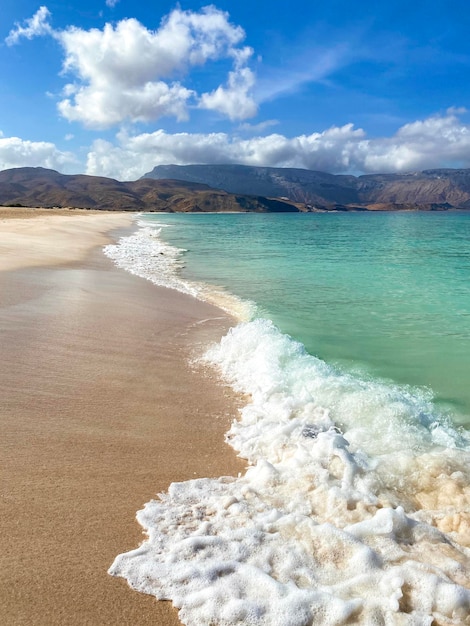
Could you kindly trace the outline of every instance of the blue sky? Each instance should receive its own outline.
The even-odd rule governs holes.
[[[0,169],[32,165],[50,167],[66,173],[86,173],[134,180],[159,163],[243,163],[255,165],[299,167],[342,173],[409,171],[435,167],[470,167],[470,9],[465,1],[370,2],[279,0],[196,2],[142,2],[138,0],[70,0],[66,3],[26,0],[2,0],[0,27]]]

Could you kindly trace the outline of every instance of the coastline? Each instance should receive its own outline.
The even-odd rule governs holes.
[[[130,590],[125,581],[110,577],[106,572],[117,554],[136,547],[143,537],[135,518],[135,512],[172,482],[198,477],[238,474],[245,465],[222,440],[240,404],[237,396],[208,373],[191,367],[187,360],[212,340],[219,339],[233,321],[218,308],[186,295],[159,287],[116,268],[102,253],[101,246],[112,239],[109,231],[132,227],[132,217],[127,214],[99,214],[88,212],[63,215],[36,215],[30,220],[0,219],[0,245],[2,262],[0,274],[0,321],[2,329],[2,358],[0,365],[2,388],[2,491],[3,513],[0,519],[2,561],[0,609],[8,626],[24,624],[113,624],[173,626],[180,623],[172,605]]]

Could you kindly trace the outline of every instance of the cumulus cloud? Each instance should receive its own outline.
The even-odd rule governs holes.
[[[168,86],[164,81],[150,82],[138,87],[128,87],[120,93],[115,84],[113,89],[105,88],[78,88],[73,94],[73,99],[67,98],[58,103],[59,112],[70,121],[77,121],[82,122],[87,126],[97,128],[105,128],[119,123],[126,119],[144,122],[167,115],[173,115],[180,121],[188,118],[186,102],[194,93],[178,83]]]
[[[372,140],[363,145],[359,146],[357,161],[364,163],[364,171],[404,171],[443,166],[470,166],[470,126],[461,122],[458,116],[457,109],[449,109],[445,115],[436,115],[423,120],[419,120],[405,125],[399,129],[395,136],[388,139]]]
[[[47,35],[52,33],[52,29],[49,23],[50,13],[46,6],[41,6],[32,18],[25,20],[25,26],[16,23],[15,28],[11,30],[8,36],[5,40],[8,46],[14,45],[22,38],[32,39],[37,36]]]
[[[100,140],[94,143],[88,155],[87,173],[131,180],[139,177],[159,164],[226,163],[280,167],[295,167],[339,173],[401,172],[439,167],[470,167],[470,126],[461,122],[455,109],[449,109],[445,115],[437,115],[402,126],[392,137],[368,138],[364,130],[355,128],[352,124],[330,128],[321,132],[289,138],[281,134],[273,134],[245,139],[223,133],[199,134],[182,133],[170,134],[163,130],[133,136],[123,132],[118,134],[116,144]]]
[[[95,142],[88,156],[87,173],[130,179],[138,177],[158,164],[223,163],[236,163],[261,166],[299,167],[310,169],[323,169],[327,171],[342,171],[349,168],[347,152],[350,145],[359,143],[364,135],[363,131],[354,129],[351,124],[340,128],[332,128],[320,133],[289,138],[279,134],[243,139],[223,133],[199,134],[182,133],[168,134],[164,130],[133,136],[121,132],[118,136],[118,146],[102,141]]]
[[[77,164],[75,157],[69,152],[61,152],[53,143],[45,142],[35,142],[26,140],[16,137],[5,137],[0,133],[0,170],[21,167],[29,167],[38,166],[63,171]]]
[[[164,18],[157,30],[149,30],[134,18],[124,19],[114,24],[108,23],[101,29],[93,28],[89,30],[71,26],[63,30],[55,30],[49,25],[50,11],[43,5],[33,17],[25,22],[25,26],[17,24],[6,39],[8,45],[16,44],[23,37],[30,39],[36,36],[49,34],[59,42],[64,52],[63,74],[71,77],[72,81],[66,84],[58,108],[61,115],[70,121],[78,121],[91,128],[105,128],[125,122],[148,122],[168,115],[180,120],[187,119],[190,106],[216,111],[232,119],[244,119],[256,115],[257,107],[251,93],[256,78],[247,65],[254,51],[249,47],[241,45],[246,35],[241,27],[230,22],[228,13],[211,6],[204,7],[198,12],[176,8]],[[228,63],[226,85],[214,85],[213,91],[200,93],[181,84],[192,68],[221,60]],[[108,6],[114,7],[118,0],[105,0]]]
[[[83,122],[87,127],[103,128],[126,121],[147,122],[165,116],[173,116],[180,120],[187,118],[189,104],[196,106],[200,97],[194,90],[186,88],[181,81],[193,66],[201,66],[210,61],[228,59],[233,68],[228,77],[228,86],[217,88],[210,94],[203,94],[200,106],[216,110],[232,118],[243,119],[256,113],[256,106],[248,93],[254,83],[254,75],[246,65],[252,53],[251,48],[239,46],[245,36],[243,29],[230,23],[228,14],[210,5],[199,12],[185,11],[178,7],[163,20],[158,30],[149,30],[135,19],[125,19],[114,25],[108,23],[102,30],[95,29],[87,30],[72,27],[55,34],[65,51],[64,72],[74,76],[76,81],[65,86],[63,99],[59,104],[59,112],[68,120]]]
[[[216,111],[225,115],[232,120],[246,119],[255,116],[257,112],[257,106],[250,93],[251,90],[255,83],[254,74],[249,68],[245,67],[229,73],[228,82],[227,87],[219,86],[214,92],[202,94],[199,106],[202,108]]]

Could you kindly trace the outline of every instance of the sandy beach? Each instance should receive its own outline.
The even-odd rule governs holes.
[[[233,321],[220,310],[173,291],[158,288],[117,268],[101,253],[102,246],[133,227],[131,215],[80,211],[72,212],[15,211],[0,209],[0,313],[1,357],[0,361],[1,483],[0,549],[2,566],[0,576],[0,616],[6,625],[179,625],[176,610],[169,604],[130,590],[125,581],[108,576],[107,570],[117,554],[136,547],[144,537],[134,517],[138,508],[173,482],[201,476],[237,474],[245,465],[223,441],[223,435],[236,413],[239,400],[217,380],[215,374],[188,365],[188,359],[212,340],[218,339]]]

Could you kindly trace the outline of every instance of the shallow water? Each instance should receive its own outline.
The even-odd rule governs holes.
[[[306,624],[466,624],[470,619],[470,438],[458,422],[468,424],[469,395],[465,385],[469,350],[469,214],[411,214],[223,215],[159,216],[144,220],[149,226],[106,251],[119,265],[151,280],[217,302],[245,319],[203,357],[235,388],[252,398],[226,436],[229,442],[250,465],[246,475],[237,478],[205,479],[175,484],[158,501],[150,501],[137,516],[150,537],[138,550],[119,556],[109,572],[125,577],[134,588],[174,601],[185,625],[246,624],[273,626],[300,626]]]
[[[310,353],[322,359],[371,376],[432,389],[438,403],[453,410],[459,420],[470,425],[470,386],[467,381],[470,367],[470,212],[408,213],[365,213],[247,215],[169,215],[146,218],[167,225],[162,236],[174,247],[185,249],[183,278],[220,285],[242,298],[256,302],[261,313],[272,319],[279,328],[304,344]]]

